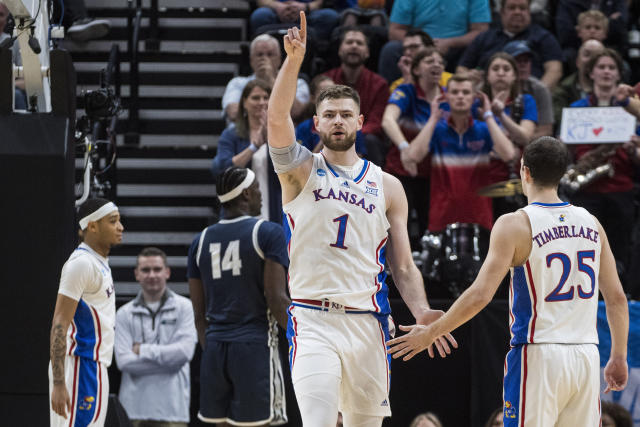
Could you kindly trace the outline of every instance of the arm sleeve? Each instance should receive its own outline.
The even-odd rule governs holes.
[[[532,121],[536,123],[538,122],[538,110],[536,102],[534,98],[528,94],[523,95],[523,113],[522,120],[528,120]]]
[[[246,81],[246,77],[235,77],[230,80],[225,89],[222,99],[222,109],[225,110],[227,106],[231,103],[238,103],[240,100],[242,91],[247,82]]]
[[[158,365],[166,368],[178,370],[192,359],[194,353],[196,342],[196,334],[193,311],[188,300],[180,298],[177,302],[179,307],[175,331],[169,343],[156,344],[150,343],[141,344],[139,359],[143,362],[147,361],[154,362]],[[161,324],[156,327],[162,327]]]
[[[211,170],[214,180],[223,172],[232,165],[232,157],[237,154],[234,140],[231,138],[234,134],[229,127],[221,134],[218,144],[216,154],[212,162]]]
[[[289,262],[287,251],[287,244],[285,239],[284,232],[281,225],[269,221],[265,221],[260,226],[258,233],[258,244],[263,252],[265,258],[268,258],[288,268]]]
[[[201,233],[194,238],[188,251],[187,270],[187,278],[201,279],[200,271],[199,267],[197,263],[197,252],[199,244]]]
[[[95,284],[93,267],[90,261],[85,256],[80,256],[68,262],[63,266],[58,293],[78,301],[84,292],[95,292],[90,285]]]
[[[401,115],[405,113],[409,105],[409,95],[406,90],[404,85],[401,85],[395,89],[391,95],[388,100],[388,104],[393,104],[397,106],[401,111]]]
[[[470,3],[468,11],[468,21],[471,23],[491,23],[491,15],[489,5],[489,1],[485,0],[470,0]]]

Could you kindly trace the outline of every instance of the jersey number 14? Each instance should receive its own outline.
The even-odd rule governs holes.
[[[221,261],[221,243],[211,243],[209,247],[211,258],[211,264],[212,276],[215,280],[221,278],[222,272],[231,270],[233,276],[239,276],[241,272],[242,262],[239,252],[239,240],[234,240],[229,242]]]

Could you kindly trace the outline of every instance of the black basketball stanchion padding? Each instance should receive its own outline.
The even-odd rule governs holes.
[[[0,115],[7,115],[13,113],[13,87],[12,82],[13,78],[12,67],[12,51],[8,48],[0,48]]]
[[[75,124],[76,102],[76,75],[71,56],[68,51],[60,49],[54,49],[50,51],[50,75],[51,95],[52,113],[57,116],[64,116],[70,118]]]

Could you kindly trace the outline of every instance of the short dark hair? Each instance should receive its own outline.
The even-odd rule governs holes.
[[[150,257],[157,256],[161,257],[166,268],[167,264],[167,257],[166,253],[162,250],[156,247],[144,247],[138,255],[136,259],[136,268],[138,264],[138,259],[141,257]]]
[[[569,159],[569,154],[566,145],[559,140],[549,136],[543,136],[535,139],[526,146],[523,153],[523,162],[524,166],[528,167],[535,184],[541,187],[556,187],[567,170]]]
[[[338,46],[341,46],[348,32],[357,32],[361,33],[364,37],[365,38],[365,42],[369,48],[369,38],[365,31],[361,28],[357,26],[345,26],[340,29],[339,40],[339,42]]]
[[[597,53],[586,63],[584,71],[584,76],[587,80],[591,88],[591,91],[593,91],[593,81],[590,76],[597,62],[603,57],[609,57],[613,59],[616,64],[618,71],[619,76],[618,77],[619,79],[618,84],[622,77],[623,65],[622,58],[618,52],[610,48],[605,48],[605,49]]]
[[[419,50],[412,59],[410,71],[416,85],[418,81],[419,77],[414,71],[415,69],[420,63],[424,58],[429,57],[437,53],[444,61],[444,57],[442,55],[435,46],[429,46]]]
[[[473,86],[473,80],[472,75],[466,72],[460,72],[452,75],[447,82],[447,88],[449,87],[451,82],[455,82],[458,83],[468,81],[472,83]]]
[[[216,192],[218,195],[227,193],[235,188],[246,178],[248,171],[246,168],[242,168],[234,166],[228,168],[221,174],[217,177],[216,182]],[[238,199],[236,198],[224,203],[221,205],[229,205],[234,203]]]
[[[354,89],[348,86],[344,85],[335,85],[327,88],[320,92],[316,100],[316,111],[317,108],[323,100],[328,99],[332,100],[335,99],[351,99],[355,102],[359,110],[360,104],[360,98],[358,92]]]
[[[103,206],[110,202],[109,200],[101,198],[90,198],[83,202],[78,209],[78,219],[81,219],[91,214],[99,209]]]
[[[329,81],[333,82],[333,79],[327,75],[323,74],[319,74],[313,78],[309,84],[309,87],[311,95],[317,95],[317,91],[321,83],[325,81]]]
[[[500,7],[500,11],[504,10],[504,7],[505,9],[507,2],[510,0],[502,0]],[[531,0],[527,0],[529,7],[531,6]]]
[[[403,38],[410,37],[420,36],[422,42],[425,47],[435,46],[435,44],[431,36],[421,29],[413,27],[407,30]]]

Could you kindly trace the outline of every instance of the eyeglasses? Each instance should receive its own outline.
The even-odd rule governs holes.
[[[403,45],[403,51],[415,50],[420,48],[424,46],[423,45],[418,43],[413,44]]]

